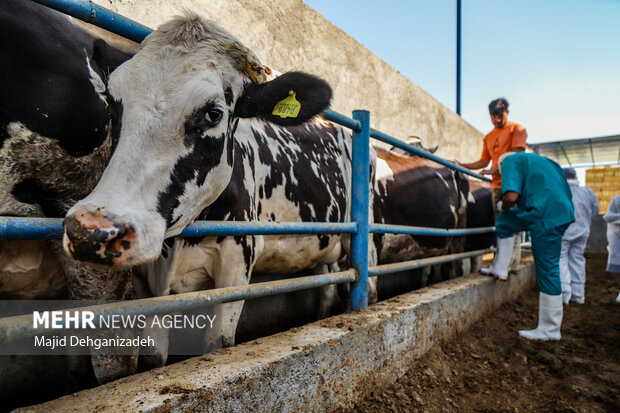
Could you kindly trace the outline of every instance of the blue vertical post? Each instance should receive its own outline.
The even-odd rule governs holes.
[[[361,122],[361,131],[353,131],[352,166],[352,195],[351,220],[358,223],[358,232],[352,235],[351,250],[351,263],[358,273],[358,280],[351,285],[350,307],[352,311],[358,311],[368,306],[368,291],[367,287],[368,271],[368,249],[369,227],[369,150],[370,128],[370,112],[362,110],[355,110],[352,118]]]
[[[456,112],[460,117],[461,113],[461,0],[457,0],[457,15],[456,30],[457,34],[456,47]]]

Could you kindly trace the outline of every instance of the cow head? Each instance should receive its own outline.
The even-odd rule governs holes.
[[[293,125],[306,121],[327,107],[331,99],[331,89],[325,82],[310,75],[296,72],[285,74],[267,83],[265,70],[253,53],[230,34],[213,23],[190,13],[164,24],[146,38],[139,52],[110,75],[109,88],[112,96],[123,104],[122,127],[119,142],[107,168],[94,191],[70,209],[64,221],[64,248],[74,259],[115,266],[130,266],[154,260],[159,256],[164,238],[176,235],[206,207],[215,201],[229,184],[233,166],[234,133],[239,118],[257,117],[283,125]],[[302,107],[296,117],[282,117],[272,114],[277,104],[291,95],[293,91]]]

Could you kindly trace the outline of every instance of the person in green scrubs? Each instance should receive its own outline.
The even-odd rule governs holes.
[[[514,232],[530,231],[538,287],[540,291],[538,327],[533,330],[519,331],[520,335],[528,339],[541,340],[559,340],[563,312],[561,283],[559,269],[559,261],[563,235],[570,224],[575,220],[571,191],[562,168],[552,160],[532,153],[513,153],[509,152],[501,156],[500,162],[502,181],[502,198],[498,205],[499,214],[496,223],[496,233],[498,240],[498,247],[493,266],[484,272],[494,274],[498,280],[506,280],[508,275],[508,266],[514,243]]]

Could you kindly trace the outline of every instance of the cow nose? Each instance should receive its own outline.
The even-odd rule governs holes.
[[[66,251],[73,259],[94,263],[108,265],[122,265],[126,262],[128,254],[136,235],[130,224],[115,221],[100,215],[83,214],[78,216],[73,215],[66,217],[63,221],[65,235],[63,244]]]

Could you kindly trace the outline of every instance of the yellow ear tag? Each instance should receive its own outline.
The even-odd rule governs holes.
[[[301,103],[296,100],[296,93],[290,89],[288,97],[287,97],[276,104],[272,112],[272,115],[280,116],[282,118],[288,118],[286,117],[296,118],[300,111],[301,107]]]

